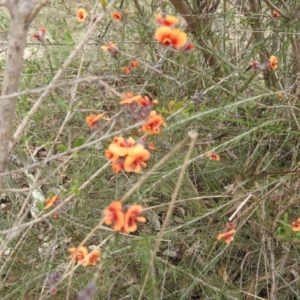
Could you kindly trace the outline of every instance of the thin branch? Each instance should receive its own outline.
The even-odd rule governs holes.
[[[138,1],[139,0],[135,0],[133,1],[139,13],[142,17],[144,17],[144,13]]]

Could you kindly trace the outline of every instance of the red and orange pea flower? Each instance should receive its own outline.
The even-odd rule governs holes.
[[[132,103],[136,102],[143,96],[139,95],[134,96],[132,92],[126,92],[126,93],[122,95],[121,99],[122,99],[119,104],[124,105],[128,105]]]
[[[299,230],[300,232],[300,218],[298,218],[297,221],[293,222],[292,223],[292,231],[298,232]]]
[[[183,48],[183,51],[190,51],[196,46],[192,43],[191,42],[187,43]]]
[[[87,248],[83,246],[81,246],[77,248],[70,248],[69,250],[70,254],[70,258],[76,263],[80,264],[83,266],[94,265],[101,260],[100,258],[101,254],[100,250],[96,250],[96,249],[89,253]]]
[[[76,15],[78,23],[79,22],[83,22],[87,19],[88,15],[85,9],[84,8],[80,8],[79,10],[78,8]]]
[[[272,15],[274,18],[279,18],[280,16],[280,14],[275,10],[273,10]]]
[[[125,159],[124,160],[124,164],[123,164],[125,173],[126,172],[129,172],[140,173],[142,168],[143,167],[147,167],[147,164],[144,162],[147,161],[150,157],[150,152],[143,147],[143,150],[134,155],[127,155]]]
[[[137,223],[146,223],[146,218],[141,215],[143,210],[142,206],[136,204],[129,206],[122,207],[122,202],[115,200],[104,210],[104,224],[109,225],[113,225],[113,231],[121,231],[124,233],[129,233],[133,232],[137,230]]]
[[[113,225],[113,230],[118,231],[120,231],[124,225],[124,213],[122,209],[122,203],[119,201],[113,201],[104,211],[104,224],[109,225]]]
[[[59,201],[59,197],[60,196],[56,195],[55,196],[47,198],[45,201],[46,205],[44,208],[45,209],[47,209],[53,206],[57,206],[57,205]]]
[[[187,41],[187,34],[179,29],[173,29],[167,26],[160,26],[156,31],[154,37],[159,43],[165,46],[171,46],[175,48],[175,49],[179,49],[186,45]]]
[[[218,154],[211,152],[207,152],[206,154],[206,158],[207,156],[210,160],[219,161],[220,161],[220,156]]]
[[[108,121],[110,119],[105,113],[101,113],[97,115],[93,115],[93,114],[86,117],[86,121],[89,127],[99,127],[99,121],[102,119],[106,121]]]
[[[120,12],[114,11],[112,14],[112,18],[115,20],[121,20],[122,18],[122,14]]]
[[[122,70],[125,74],[129,74],[131,72],[131,68],[129,67],[123,67]]]
[[[139,63],[138,61],[132,61],[130,65],[132,68],[138,67]]]
[[[156,21],[161,25],[170,27],[175,25],[179,23],[179,19],[174,16],[158,14],[156,17]]]
[[[123,72],[127,74],[131,72],[132,68],[136,68],[139,64],[138,61],[133,61],[128,67],[124,67],[122,68]]]
[[[269,62],[269,69],[276,69],[278,66],[278,61],[277,57],[272,55],[271,57],[270,55]]]
[[[158,100],[156,99],[152,100],[146,95],[143,96],[137,101],[140,106],[149,106],[155,104],[159,103],[158,102]]]
[[[45,27],[41,27],[38,32],[35,33],[31,36],[36,39],[43,44],[44,44],[44,38],[46,33],[46,29]]]
[[[236,232],[235,228],[234,230],[234,225],[230,220],[228,223],[227,221],[225,228],[225,232],[222,233],[217,236],[218,241],[219,240],[224,239],[226,244],[229,244],[234,239],[233,236]]]
[[[108,50],[106,51],[113,49],[114,49],[116,48],[116,44],[112,42],[108,42],[108,43],[101,46],[102,51],[103,50]]]
[[[236,232],[236,230],[235,229],[231,229],[231,230],[225,232],[218,235],[217,238],[218,240],[223,239],[224,239],[226,244],[229,244],[234,239],[233,236]]]
[[[151,134],[149,135],[155,134],[159,134],[161,130],[161,126],[165,126],[165,122],[162,116],[156,113],[158,112],[154,111],[151,111],[149,116],[147,120],[142,126],[141,131],[147,134]]]
[[[138,143],[131,137],[127,139],[120,137],[115,137],[113,141],[105,151],[105,156],[112,161],[112,170],[118,174],[122,169],[126,172],[132,172],[139,173],[142,167],[146,167],[148,165],[144,162],[150,158],[150,153],[142,144]]]
[[[137,229],[137,223],[144,223],[146,222],[146,218],[143,216],[141,216],[141,214],[143,210],[142,206],[138,205],[134,204],[136,205],[130,205],[125,214],[124,223],[124,225],[122,229],[122,232],[127,233],[135,232]]]
[[[115,43],[111,42],[108,42],[108,43],[101,46],[101,49],[105,51],[108,51],[114,59],[118,54],[119,52],[117,48]]]

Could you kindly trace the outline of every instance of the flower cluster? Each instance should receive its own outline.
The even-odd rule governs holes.
[[[70,257],[74,262],[82,265],[83,266],[94,265],[98,264],[96,263],[102,260],[100,258],[101,252],[98,250],[94,250],[89,253],[88,252],[87,248],[83,246],[81,246],[77,248],[70,248],[69,251],[71,255],[70,256]]]
[[[173,16],[159,14],[158,16],[157,14],[156,20],[160,26],[161,27],[158,27],[154,35],[154,37],[157,41],[157,42],[166,47],[173,49],[186,51],[187,50],[191,50],[194,46],[193,44],[188,42],[188,39],[187,34],[179,29],[175,29],[172,27],[179,23],[179,19]]]
[[[126,172],[130,172],[139,173],[142,167],[146,167],[148,165],[144,162],[150,158],[150,152],[146,149],[142,143],[137,142],[131,137],[127,139],[120,137],[114,137],[113,141],[105,152],[105,156],[112,161],[112,170],[118,174],[122,169]]]
[[[146,95],[143,96],[141,95],[134,96],[132,92],[126,92],[121,98],[120,104],[125,106],[126,107],[125,114],[126,112],[126,117],[135,121],[137,121],[144,120],[150,116],[150,113],[153,105],[158,103],[158,100],[152,100]]]
[[[236,231],[232,222],[228,222],[225,227],[225,232],[222,233],[217,236],[218,241],[219,240],[224,239],[226,244],[229,244],[234,239],[233,236],[236,232]]]
[[[42,43],[44,46],[45,42],[44,38],[46,33],[46,29],[45,27],[41,27],[39,31],[33,34],[32,37],[36,39],[41,43]]]
[[[278,65],[278,61],[277,57],[272,55],[269,59],[268,62],[261,64],[257,61],[252,61],[250,65],[246,70],[247,72],[250,69],[255,69],[261,71],[268,71],[272,70],[277,69]]]
[[[157,113],[157,112],[152,110],[153,105],[157,104],[159,100],[152,100],[146,95],[140,95],[134,96],[132,92],[127,92],[122,96],[120,104],[126,106],[125,114],[126,112],[126,117],[132,120],[137,121],[145,120],[145,122],[142,126],[141,131],[148,135],[157,134],[161,132],[161,126],[165,126],[165,122],[162,116]]]
[[[123,72],[127,74],[131,72],[132,69],[138,67],[139,64],[138,61],[132,61],[130,65],[128,67],[124,67],[122,68]]]
[[[113,230],[117,231],[121,231],[124,233],[129,233],[133,232],[137,230],[137,223],[146,223],[146,218],[140,215],[143,210],[142,206],[136,204],[129,206],[122,207],[122,202],[115,200],[104,210],[104,223],[107,225],[113,225]]]

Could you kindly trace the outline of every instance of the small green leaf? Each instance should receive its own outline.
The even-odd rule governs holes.
[[[80,193],[80,189],[79,191],[78,187],[73,187],[71,188],[72,194],[79,195]]]
[[[69,110],[70,109],[67,103],[62,100],[58,99],[55,99],[55,100],[60,107],[66,110]]]
[[[75,147],[79,147],[83,145],[85,143],[86,139],[83,137],[79,137],[75,142]]]
[[[68,32],[64,32],[64,35],[63,36],[65,41],[67,45],[74,45],[74,41],[70,33]]]
[[[43,211],[45,206],[43,201],[39,201],[36,203],[36,207],[37,207],[39,211]]]
[[[60,152],[66,152],[68,150],[67,146],[66,146],[62,144],[61,145],[57,145],[59,146],[57,147]]]

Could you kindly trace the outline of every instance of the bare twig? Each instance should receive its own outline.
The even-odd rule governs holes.
[[[144,17],[144,13],[138,1],[139,0],[135,0],[133,1],[139,13],[142,17]]]

